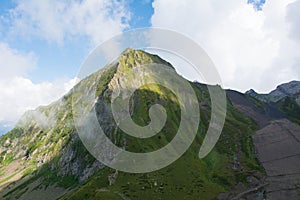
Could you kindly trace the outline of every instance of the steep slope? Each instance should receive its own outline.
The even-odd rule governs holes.
[[[300,167],[300,126],[295,123],[299,124],[300,116],[300,112],[299,105],[296,100],[299,94],[299,82],[293,81],[293,82],[282,85],[268,95],[261,95],[251,92],[244,94],[233,91],[227,91],[228,96],[232,101],[234,106],[246,115],[252,118],[256,121],[260,128],[253,136],[253,139],[257,156],[267,175],[266,180],[268,184],[265,188],[265,192],[267,199],[277,200],[286,199],[296,200],[299,199],[300,183],[299,171]]]
[[[300,126],[291,122],[286,119],[272,121],[269,125],[258,131],[253,137],[254,142],[256,147],[258,158],[262,164],[265,169],[267,174],[267,178],[266,180],[270,184],[266,187],[267,197],[270,199],[278,200],[283,199],[297,200],[299,197],[298,192],[299,194],[300,175],[299,177],[300,169]]]
[[[292,121],[300,125],[300,108],[299,99],[298,99],[294,97],[286,97],[280,100],[275,104],[278,109],[287,116]]]
[[[134,121],[141,126],[148,124],[150,119],[148,113],[151,105],[160,104],[167,109],[167,117],[165,126],[157,135],[146,139],[138,139],[128,135],[118,128],[112,117],[110,106],[111,88],[119,85],[119,78],[131,68],[137,68],[141,65],[152,63],[162,64],[173,69],[171,64],[154,55],[139,50],[127,49],[116,61],[86,78],[76,85],[74,89],[58,101],[48,106],[41,107],[34,111],[27,112],[18,123],[17,127],[0,138],[0,161],[1,165],[0,182],[0,193],[3,199],[148,199],[212,199],[222,192],[229,198],[249,187],[255,187],[262,182],[263,172],[255,158],[251,135],[257,127],[254,122],[228,103],[228,112],[224,129],[220,139],[212,152],[204,159],[200,160],[198,154],[209,123],[211,106],[207,86],[196,83],[190,83],[194,90],[200,103],[201,120],[196,138],[186,153],[170,166],[154,172],[142,174],[133,174],[116,171],[105,166],[90,155],[80,140],[73,121],[72,100],[80,100],[82,93],[76,93],[76,88],[88,95],[90,88],[97,87],[94,106],[97,112],[99,123],[104,127],[105,133],[115,144],[133,152],[149,152],[160,148],[169,143],[172,139],[178,128],[180,120],[180,106],[173,93],[166,88],[154,84],[145,86],[136,91],[131,99],[131,114]],[[241,187],[233,189],[239,182]]]
[[[254,91],[255,90],[250,90],[246,92],[246,95],[250,96],[257,100],[269,105],[269,107],[274,107],[280,111],[285,116],[277,117],[280,118],[288,118],[292,121],[296,123],[300,124],[300,81],[291,81],[291,82],[280,85],[274,90],[272,91],[268,94],[259,94]]]

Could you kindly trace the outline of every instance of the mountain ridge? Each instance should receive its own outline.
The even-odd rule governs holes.
[[[169,143],[177,129],[180,121],[180,108],[173,93],[164,88],[157,85],[151,85],[143,87],[136,91],[131,100],[131,108],[133,121],[142,126],[148,125],[150,119],[148,114],[150,106],[159,103],[167,109],[167,118],[165,127],[155,136],[148,139],[140,140],[127,135],[115,125],[111,111],[110,100],[113,87],[121,87],[119,78],[130,69],[145,64],[157,63],[174,69],[171,64],[156,56],[140,50],[126,49],[117,60],[80,81],[75,87],[81,89],[79,93],[73,89],[59,100],[47,106],[41,107],[24,115],[15,129],[0,137],[0,168],[4,173],[0,178],[0,195],[5,199],[35,199],[32,195],[37,193],[44,199],[124,199],[181,199],[185,198],[192,199],[206,199],[221,198],[220,193],[230,198],[245,190],[263,182],[264,170],[257,161],[251,136],[258,129],[253,119],[246,116],[235,104],[235,99],[228,98],[228,111],[223,132],[215,148],[205,159],[200,160],[198,154],[208,126],[210,118],[211,103],[208,90],[206,85],[189,82],[196,93],[199,104],[201,120],[195,140],[185,154],[171,165],[158,171],[141,174],[133,174],[121,172],[108,168],[97,160],[86,150],[79,137],[73,121],[72,103],[82,100],[82,92],[87,95],[92,94],[91,88],[96,88],[95,100],[88,111],[95,107],[99,123],[104,127],[105,134],[117,145],[133,152],[146,152],[156,150]],[[260,106],[264,107],[263,103],[252,98],[250,100],[255,108]],[[50,197],[47,191],[56,191],[56,197]],[[252,193],[247,196],[253,199],[256,195]],[[13,166],[18,166],[12,171],[8,170]],[[242,98],[249,98],[245,94]],[[242,184],[242,188],[236,187]],[[85,102],[81,102],[84,107]]]
[[[294,80],[287,83],[284,83],[278,86],[277,87],[277,88],[266,94],[260,94],[255,91],[252,89],[249,90],[244,93],[248,95],[249,95],[258,99],[264,102],[273,102],[275,103],[281,100],[286,97],[293,97],[297,99],[297,102],[299,102],[300,98],[300,81],[299,81]]]

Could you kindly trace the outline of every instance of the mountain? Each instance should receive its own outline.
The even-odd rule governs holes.
[[[291,82],[280,85],[274,90],[272,91],[268,94],[259,94],[257,93],[252,89],[246,92],[246,94],[247,94],[264,102],[277,102],[287,97],[294,98],[299,105],[300,99],[300,81],[291,81]]]
[[[284,118],[288,120],[288,112],[284,110],[285,103],[263,101],[258,97],[233,91],[226,91],[228,97],[226,121],[220,138],[214,149],[203,159],[199,159],[199,150],[206,135],[211,116],[211,100],[209,96],[208,86],[195,82],[189,82],[197,97],[199,103],[200,117],[197,134],[189,149],[177,160],[168,166],[157,171],[146,173],[128,173],[115,170],[106,166],[94,158],[83,144],[73,121],[80,112],[89,112],[95,109],[98,122],[103,127],[103,131],[116,146],[132,152],[149,152],[157,150],[166,145],[174,138],[179,126],[181,118],[180,103],[173,92],[162,86],[157,84],[146,85],[136,90],[130,98],[130,114],[134,122],[141,126],[146,126],[150,123],[151,113],[149,109],[152,105],[160,104],[165,108],[167,116],[165,126],[154,136],[147,138],[136,138],[125,133],[116,123],[111,109],[111,100],[114,88],[124,88],[122,77],[130,77],[129,70],[135,70],[137,76],[142,75],[141,65],[159,64],[167,70],[175,71],[171,64],[157,56],[140,50],[127,49],[115,61],[80,81],[70,92],[57,101],[47,106],[40,107],[35,110],[26,112],[14,129],[0,137],[0,195],[2,199],[135,199],[229,199],[242,197],[246,199],[255,199],[266,190],[266,179],[271,177],[267,168],[261,160],[264,157],[256,152],[260,138],[255,137],[259,131],[267,127],[275,120]],[[86,103],[85,99],[91,92],[91,88],[96,88],[96,96],[91,95],[93,104]],[[140,84],[140,79],[129,79],[129,87],[134,88]],[[74,102],[84,109],[71,111]],[[156,79],[151,74],[147,74],[147,81]],[[284,89],[291,94],[293,89]],[[105,151],[110,151],[104,146],[100,146]],[[296,93],[290,97],[294,101]]]
[[[252,90],[247,91],[246,94],[270,106],[277,107],[282,113],[286,115],[286,118],[288,118],[294,122],[300,124],[300,81],[291,81],[291,82],[280,85],[274,90],[272,91],[268,94],[259,94]]]

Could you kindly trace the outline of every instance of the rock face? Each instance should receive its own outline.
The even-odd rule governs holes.
[[[299,189],[300,177],[300,126],[290,122],[290,121],[285,119],[281,120],[272,121],[269,125],[262,129],[258,131],[253,137],[254,142],[258,157],[263,166],[266,171],[268,177],[266,181],[270,183],[266,188],[266,194],[269,199],[286,199],[286,198],[295,200],[299,199],[298,193]]]

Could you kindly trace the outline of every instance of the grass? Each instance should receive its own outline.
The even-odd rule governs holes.
[[[64,199],[120,199],[120,194],[132,199],[213,199],[221,192],[229,191],[237,182],[245,180],[245,174],[237,175],[230,165],[233,157],[240,153],[242,157],[241,161],[246,170],[262,170],[255,158],[251,135],[256,128],[254,122],[235,109],[228,102],[228,112],[223,132],[215,148],[206,158],[200,160],[198,156],[200,147],[205,136],[210,118],[210,110],[211,104],[207,88],[192,84],[199,101],[206,106],[200,107],[201,119],[195,140],[185,154],[170,165],[160,170],[144,174],[134,174],[119,172],[115,184],[110,186],[107,177],[116,171],[106,167],[98,172],[83,183],[78,183],[78,178],[81,174],[73,176],[70,171],[64,176],[59,176],[63,166],[59,165],[61,157],[66,155],[61,154],[63,148],[69,149],[75,154],[69,162],[64,165],[71,165],[79,159],[81,165],[77,168],[84,169],[95,161],[85,148],[80,140],[76,136],[76,131],[72,120],[73,116],[72,109],[72,97],[77,98],[83,94],[75,93],[64,96],[61,102],[42,108],[42,112],[48,114],[54,111],[57,122],[53,128],[42,130],[33,124],[18,132],[13,132],[3,138],[7,138],[22,132],[21,145],[24,145],[31,152],[38,152],[27,162],[32,162],[36,167],[36,158],[41,155],[51,155],[51,161],[36,171],[29,169],[23,173],[23,177],[29,174],[34,175],[16,188],[10,191],[7,195],[24,189],[30,184],[40,179],[45,186],[54,185],[66,188],[78,188],[74,193],[67,195]],[[126,150],[133,152],[147,152],[157,150],[169,143],[176,134],[179,125],[181,112],[176,96],[166,88],[156,85],[148,85],[136,91],[131,99],[131,116],[137,124],[144,126],[149,123],[149,108],[154,104],[158,103],[165,107],[167,112],[167,121],[162,130],[155,136],[145,139],[138,139],[128,135],[118,129],[115,136],[115,144],[121,147],[125,144],[121,141],[126,141]],[[96,94],[104,98],[104,94],[110,94],[107,85],[116,72],[117,68],[113,66],[94,74],[80,82],[76,87],[88,88],[93,82],[97,80],[97,89]],[[154,62],[161,63],[160,58],[140,51],[129,52],[129,56],[120,59],[119,64],[124,73],[136,62],[143,64]],[[241,152],[237,152],[239,143],[241,147]],[[105,134],[112,137],[112,131]],[[104,101],[109,107],[110,101]],[[113,124],[110,130],[114,130]],[[79,174],[83,171],[78,170]]]
[[[247,94],[244,96],[254,103],[254,106],[258,109],[262,109],[264,107],[264,103],[256,98],[250,95]]]
[[[35,170],[34,168],[29,168],[24,171],[21,179],[33,173]]]
[[[88,180],[79,189],[65,199],[98,199],[104,192],[95,192],[102,188],[111,191],[106,194],[111,195],[120,193],[132,199],[213,199],[221,192],[229,191],[238,182],[245,182],[247,175],[242,173],[237,175],[228,165],[232,161],[232,157],[237,154],[237,146],[240,134],[242,134],[241,147],[242,163],[246,170],[261,170],[260,166],[255,158],[251,135],[256,128],[254,122],[229,105],[228,114],[226,120],[225,127],[220,139],[215,148],[205,159],[201,160],[197,156],[207,128],[210,115],[208,110],[201,110],[201,121],[199,131],[194,142],[185,154],[172,164],[158,171],[145,174],[132,174],[120,172],[114,185],[109,186],[107,177],[115,171],[106,167],[101,170],[95,175]],[[149,151],[161,148],[173,138],[172,133],[176,132],[180,114],[178,105],[174,101],[170,101],[172,94],[163,88],[158,88],[152,86],[136,92],[133,100],[135,104],[139,105],[132,113],[133,120],[140,125],[144,125],[149,122],[148,109],[153,104],[159,102],[167,108],[168,114],[167,124],[161,132],[155,137],[144,140],[135,140],[128,136],[124,136],[122,132],[118,132],[122,137],[126,137],[127,144],[126,149],[134,152]],[[196,92],[199,99],[206,100],[209,107],[209,102],[206,91],[202,88],[198,88]]]
[[[285,97],[285,98],[277,103],[277,105],[281,111],[290,117],[292,121],[300,125],[300,105],[296,102],[295,98],[291,97]]]
[[[13,153],[6,153],[5,156],[1,162],[2,165],[9,165],[12,161],[13,163],[14,157]]]
[[[116,67],[111,67],[107,69],[106,70],[104,74],[103,72],[103,74],[99,80],[97,84],[96,91],[96,96],[98,96],[102,95],[105,89],[107,89],[108,85],[108,84],[113,77],[117,69]]]

